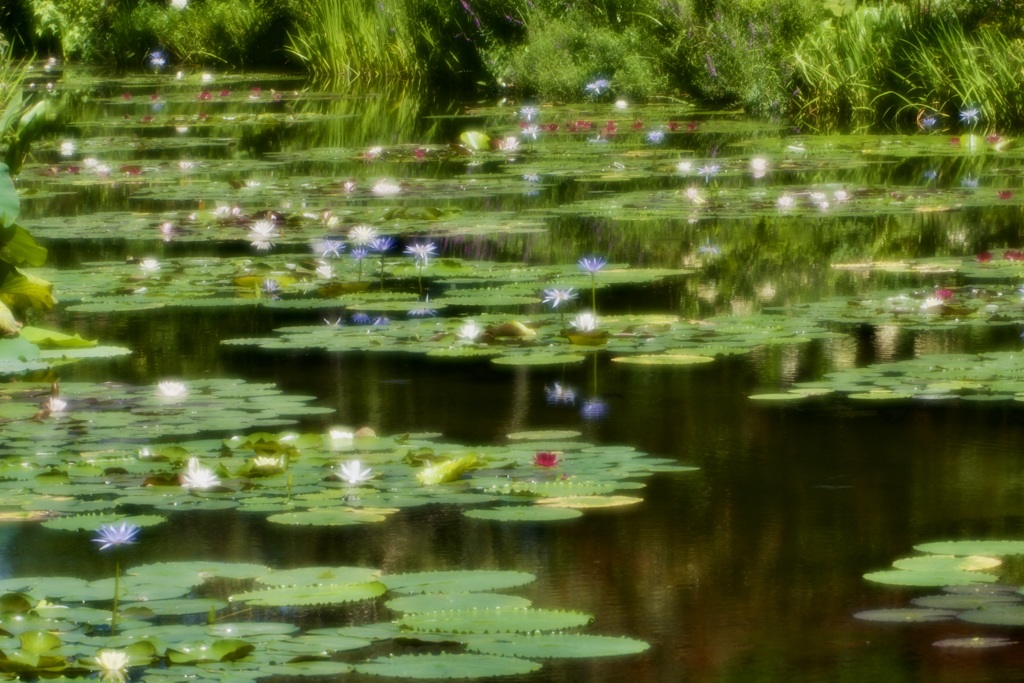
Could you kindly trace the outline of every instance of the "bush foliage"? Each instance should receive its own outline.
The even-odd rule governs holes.
[[[585,87],[601,78],[611,83],[599,96],[644,99],[659,97],[688,98],[723,106],[739,106],[759,116],[792,116],[811,126],[862,126],[911,121],[927,110],[950,120],[963,106],[978,106],[992,125],[1024,120],[1024,106],[1017,85],[1024,63],[1024,0],[693,0],[11,0],[1,12],[8,35],[24,53],[60,52],[65,58],[138,67],[154,49],[163,50],[172,61],[233,67],[298,65],[322,79],[413,82],[465,91],[486,88],[516,97],[572,101],[595,95]]]

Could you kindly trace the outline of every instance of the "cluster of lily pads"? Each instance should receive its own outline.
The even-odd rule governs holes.
[[[263,565],[211,561],[161,563],[128,567],[119,584],[116,627],[110,603],[116,584],[109,579],[92,581],[62,576],[8,578],[0,582],[0,617],[5,635],[0,640],[0,672],[20,677],[78,679],[96,678],[119,683],[140,677],[147,681],[250,681],[278,677],[338,676],[350,672],[413,679],[476,678],[523,674],[541,669],[543,659],[622,656],[643,652],[649,646],[640,640],[579,632],[594,620],[586,613],[533,607],[526,598],[499,592],[533,582],[534,575],[519,571],[446,571],[388,574],[374,568],[335,566],[274,570]],[[323,624],[311,629],[286,620],[257,618],[266,608],[305,608],[385,601],[392,618],[372,623]],[[146,540],[133,536],[118,545]]]
[[[1002,558],[1024,556],[1024,540],[958,540],[925,543],[914,547],[922,554],[894,561],[891,569],[866,573],[863,578],[878,584],[903,587],[942,588],[942,593],[912,598],[912,607],[865,610],[854,614],[856,618],[867,621],[900,623],[955,622],[977,625],[1018,627],[1024,625],[1024,598],[1020,587],[1006,583],[1019,579],[1019,575],[1007,570]],[[1004,636],[986,636],[947,637],[934,643],[937,647],[978,649],[1007,646],[1018,642]]]
[[[657,472],[686,472],[695,469],[624,446],[601,446],[579,441],[580,432],[565,430],[510,433],[507,445],[473,446],[447,443],[430,434],[378,436],[370,429],[333,428],[324,434],[256,432],[243,436],[170,442],[164,437],[194,436],[289,420],[282,417],[332,411],[305,404],[308,397],[287,397],[271,386],[224,380],[184,382],[166,381],[155,387],[63,385],[60,398],[37,386],[12,385],[11,401],[3,407],[6,459],[0,466],[0,502],[8,519],[42,519],[48,529],[95,529],[117,522],[144,526],[162,522],[168,511],[221,509],[266,515],[271,522],[290,525],[339,526],[382,521],[403,509],[433,504],[459,505],[470,518],[501,521],[556,521],[580,516],[581,510],[636,504],[642,499],[629,494],[645,487],[641,480]]]

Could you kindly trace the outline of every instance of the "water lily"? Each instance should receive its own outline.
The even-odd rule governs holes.
[[[615,102],[615,108],[620,110],[624,110],[628,108],[628,101],[620,99]]]
[[[602,269],[607,263],[606,259],[599,257],[584,257],[578,260],[578,266],[584,271],[590,274],[591,278],[592,309],[596,311],[596,273]]]
[[[273,247],[273,241],[277,236],[277,228],[274,222],[270,220],[259,220],[250,227],[250,235],[251,245],[260,251],[266,251]]]
[[[213,214],[215,219],[221,222],[229,222],[237,219],[241,217],[241,210],[238,206],[218,205],[214,210]]]
[[[126,651],[120,650],[103,649],[98,652],[95,658],[96,665],[99,667],[102,680],[114,683],[124,683],[127,679],[127,668],[130,662],[130,656]]]
[[[175,236],[175,226],[170,221],[164,221],[159,225],[159,229],[163,241],[168,242]]]
[[[118,524],[105,524],[101,526],[97,533],[97,537],[92,540],[101,544],[99,548],[102,551],[112,547],[116,548],[122,545],[134,544],[141,527],[125,522]]]
[[[528,173],[523,175],[523,180],[530,183],[540,183],[540,175],[535,173]]]
[[[470,320],[463,324],[456,333],[459,339],[468,342],[475,342],[482,332],[482,330],[475,322]]]
[[[927,310],[944,306],[944,299],[936,296],[926,298],[921,304],[920,307],[921,310]]]
[[[352,181],[345,181],[342,186],[343,191],[347,194],[350,194],[355,191],[357,186],[356,182]]]
[[[282,456],[256,456],[253,460],[252,464],[254,468],[261,469],[283,469],[285,465],[285,458]]]
[[[959,112],[959,118],[962,124],[967,125],[972,125],[978,122],[981,113],[979,108],[975,107],[967,107]]]
[[[753,177],[757,179],[763,178],[766,174],[768,167],[768,163],[766,159],[757,157],[750,160],[750,166]]]
[[[776,202],[778,207],[783,210],[792,208],[795,204],[795,200],[791,195],[787,194],[783,194],[778,198]]]
[[[610,88],[610,80],[601,78],[603,79],[598,79],[590,83],[585,86],[585,91],[596,96],[598,96]]]
[[[553,288],[544,290],[544,294],[543,303],[549,304],[555,310],[561,303],[565,303],[576,298],[573,286],[565,289]]]
[[[167,380],[158,383],[157,388],[158,394],[163,397],[172,398],[181,398],[188,394],[188,387],[184,382]]]
[[[221,483],[219,479],[212,469],[201,465],[198,459],[193,457],[189,459],[186,471],[180,475],[181,484],[184,488],[202,490],[218,487]]]
[[[426,267],[430,256],[436,256],[436,244],[428,242],[426,243],[416,243],[409,245],[405,248],[404,253],[412,255],[421,267]]]
[[[520,145],[518,137],[514,136],[506,136],[506,137],[498,139],[497,144],[499,150],[504,151],[515,151],[519,149]]]
[[[377,235],[377,230],[369,226],[362,225],[356,226],[349,230],[348,237],[351,242],[360,245],[368,245],[376,239]]]
[[[317,276],[322,279],[326,279],[328,280],[333,278],[335,273],[334,268],[329,264],[322,264],[317,267],[315,271]]]
[[[538,115],[538,108],[534,106],[523,106],[519,111],[520,116],[527,121],[532,121],[534,117]]]
[[[260,287],[260,292],[272,300],[278,300],[278,294],[281,290],[281,289],[276,279],[272,278],[265,278]]]
[[[698,253],[704,255],[712,256],[716,256],[721,254],[721,249],[716,245],[710,243],[709,239],[706,239],[704,244],[698,247]]]
[[[374,195],[383,196],[388,196],[398,194],[401,190],[401,186],[386,179],[382,179],[375,184],[371,189],[371,191]]]
[[[717,174],[720,169],[719,165],[715,164],[709,164],[698,168],[698,173],[704,177],[706,184],[710,183],[710,177]]]
[[[570,323],[571,327],[580,332],[592,332],[596,330],[598,326],[598,318],[591,312],[582,312],[575,317]]]
[[[166,58],[163,52],[157,50],[150,53],[147,57],[147,61],[150,67],[156,71],[158,71],[165,67],[167,62]]]
[[[699,191],[696,187],[690,187],[684,192],[684,195],[692,204],[697,205],[701,205],[707,201],[701,197]]]
[[[341,464],[339,468],[339,476],[347,483],[353,485],[362,483],[372,478],[372,472],[370,468],[362,469],[361,464],[359,460],[352,460]]]
[[[676,164],[676,168],[677,172],[682,173],[689,173],[693,170],[693,165],[691,161],[687,160],[681,160]]]
[[[576,390],[570,387],[564,386],[555,381],[551,386],[545,386],[545,394],[547,403],[552,405],[557,404],[575,404],[576,398]]]
[[[65,157],[69,157],[74,155],[76,148],[74,141],[65,141],[61,143],[60,150],[60,154]]]
[[[649,131],[646,137],[648,142],[652,144],[660,144],[664,139],[664,131],[657,129]]]
[[[361,282],[362,270],[362,261],[369,255],[369,250],[365,247],[356,247],[349,254],[358,262],[358,267],[357,282]]]
[[[340,258],[341,253],[345,247],[343,241],[326,238],[316,244],[315,251],[319,252],[322,258]]]
[[[380,157],[383,153],[383,147],[379,146],[374,146],[367,150],[364,154],[364,159],[367,161],[373,161]]]
[[[591,421],[603,419],[607,415],[608,409],[608,405],[602,400],[598,398],[592,398],[584,402],[580,409],[581,417],[585,420]]]
[[[602,269],[607,264],[607,260],[601,257],[595,257],[584,257],[579,259],[578,262],[579,267],[587,273],[594,274]]]
[[[560,464],[561,460],[557,452],[539,451],[533,456],[533,464],[538,467],[549,468],[557,467]]]
[[[63,413],[67,406],[67,401],[55,396],[48,399],[44,406],[44,411],[51,415]]]
[[[186,9],[188,4],[188,0],[169,0],[169,4],[171,8],[180,11]]]
[[[537,140],[540,130],[539,126],[535,125],[531,125],[523,128],[522,127],[521,134],[524,137],[529,137],[533,139],[533,140]]]
[[[142,271],[147,274],[151,274],[160,270],[161,266],[160,262],[154,258],[144,258],[138,263]]]

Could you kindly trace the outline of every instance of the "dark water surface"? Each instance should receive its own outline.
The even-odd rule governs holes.
[[[61,379],[149,383],[165,378],[237,377],[278,383],[287,392],[310,395],[338,413],[302,424],[312,432],[332,424],[369,425],[381,433],[436,431],[459,443],[495,443],[514,431],[559,427],[579,430],[587,442],[623,444],[701,468],[696,473],[656,475],[637,506],[589,511],[579,520],[550,524],[502,524],[466,519],[455,506],[406,509],[380,524],[322,529],[285,527],[233,512],[177,514],[124,554],[128,564],[189,559],[256,561],[280,568],[330,564],[375,566],[389,572],[466,568],[518,569],[536,573],[538,581],[518,591],[539,606],[587,611],[596,617],[590,632],[649,641],[651,650],[635,657],[549,663],[521,681],[862,682],[934,681],[939,683],[1024,680],[1024,644],[982,651],[936,648],[933,642],[951,637],[1002,636],[1024,640],[1024,630],[962,623],[890,624],[856,620],[858,610],[908,606],[911,598],[936,591],[892,588],[866,582],[862,574],[887,567],[922,541],[1024,537],[1021,465],[1024,430],[1020,405],[913,401],[884,405],[838,398],[785,406],[752,401],[747,396],[822,377],[826,371],[931,352],[1020,348],[1016,329],[927,333],[852,330],[848,338],[766,348],[699,367],[623,367],[600,355],[569,369],[505,369],[482,362],[439,362],[412,355],[270,352],[218,345],[221,339],[267,335],[277,326],[317,322],[317,312],[200,310],[53,315],[64,328],[134,349],[131,357],[61,368]],[[722,254],[683,280],[598,292],[603,312],[664,312],[692,318],[881,287],[919,286],[922,281],[896,275],[863,276],[830,270],[831,261],[971,254],[988,247],[1020,245],[1020,208],[1014,205],[936,214],[840,217],[826,215],[689,220],[682,201],[677,216],[634,223],[628,211],[601,217],[546,213],[544,233],[449,237],[440,241],[443,254],[558,263],[597,253],[624,264],[675,267],[693,263],[698,245],[714,242]],[[467,128],[496,127],[495,118],[454,104],[436,119],[420,100],[321,96],[260,105],[268,111],[335,112],[340,118],[197,130],[198,139],[237,136],[233,144],[160,152],[169,162],[183,157],[238,160],[237,177],[444,178],[475,172],[460,162],[366,164],[358,155],[372,145],[448,145]],[[51,263],[59,267],[132,256],[248,253],[247,243],[51,239],[35,222],[99,211],[190,211],[188,200],[135,199],[128,185],[25,201],[23,222],[52,250]],[[917,186],[923,171],[936,166],[950,187],[971,174],[994,186],[1009,165],[997,159],[927,158],[785,171],[769,156],[773,168],[764,184],[771,202],[786,187]],[[25,526],[5,526],[0,574],[103,576],[109,569],[86,538]],[[117,115],[141,116],[150,82],[100,82],[73,112],[80,124],[64,132],[98,153],[106,138],[114,164],[136,158],[121,138],[145,139],[159,134],[118,128]],[[733,116],[693,112],[681,107],[637,111],[650,125],[667,119],[744,123],[738,131],[672,137],[662,154],[704,162],[753,157],[761,140],[794,134],[767,121],[764,134]],[[450,201],[465,207],[521,212],[622,191],[621,183],[580,182],[567,171],[546,176],[538,197],[519,193]],[[323,147],[339,147],[337,162],[293,160],[270,171],[244,164]],[[23,187],[42,187],[46,164],[58,162],[59,136],[40,149],[20,181]],[[680,180],[670,171],[627,181],[631,189],[710,187],[699,177]],[[385,621],[388,609],[366,605],[341,612],[352,621]],[[556,382],[577,392],[574,404],[552,404],[546,399]],[[743,188],[755,182],[738,171],[721,177],[721,186]],[[192,115],[199,105],[183,100],[159,113]],[[588,117],[617,117],[610,104],[593,104]],[[515,135],[515,107],[509,107],[502,125]],[[211,115],[232,105],[216,101],[204,106]],[[519,174],[515,164],[497,165],[495,173]],[[117,101],[121,90],[135,90],[132,103]],[[337,619],[338,614],[307,614],[309,621]],[[442,200],[419,196],[409,204]]]

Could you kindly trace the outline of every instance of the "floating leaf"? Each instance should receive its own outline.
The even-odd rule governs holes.
[[[584,658],[618,656],[636,654],[646,651],[651,645],[636,639],[579,634],[554,633],[553,634],[506,636],[469,636],[465,638],[466,647],[472,651],[511,657],[518,657],[539,659],[556,658]]]
[[[380,578],[389,591],[401,593],[456,593],[506,589],[530,583],[536,579],[532,573],[514,571],[470,570],[444,571],[385,575]]]
[[[435,655],[406,655],[382,657],[352,667],[359,673],[400,678],[433,679],[466,679],[502,676],[523,675],[539,669],[541,664],[518,658],[473,654],[451,654],[443,653]]]
[[[582,626],[588,624],[592,619],[591,615],[577,612],[528,608],[514,608],[510,609],[490,609],[446,610],[431,612],[406,614],[398,620],[399,626],[416,631],[447,633],[528,633],[536,631],[553,631]]]

